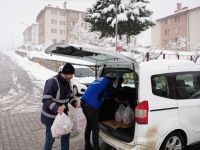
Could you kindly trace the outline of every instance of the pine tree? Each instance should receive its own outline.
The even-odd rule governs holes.
[[[152,11],[146,9],[146,6],[149,2],[146,0],[117,0],[117,10],[118,30],[118,34],[120,38],[120,40],[122,35],[127,35],[127,42],[129,42],[130,36],[135,35],[137,35],[143,31],[154,25],[154,24],[150,17],[152,15]],[[91,26],[91,31],[97,31],[101,32],[101,34],[100,38],[104,37],[115,36],[116,14],[116,5],[115,7],[116,0],[98,0],[93,6],[92,8],[88,8],[88,13],[86,18],[85,21],[91,23],[92,27]]]

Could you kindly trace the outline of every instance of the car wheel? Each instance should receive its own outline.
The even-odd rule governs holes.
[[[78,90],[76,86],[74,86],[73,89],[73,94],[76,96],[78,96]]]
[[[160,150],[184,150],[186,146],[186,145],[185,141],[183,137],[180,133],[176,132],[172,132],[174,133],[169,134],[165,139],[162,144],[160,148]]]

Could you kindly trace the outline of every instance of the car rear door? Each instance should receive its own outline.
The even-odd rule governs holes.
[[[117,52],[112,49],[108,49],[96,47],[83,47],[75,45],[69,44],[53,44],[45,50],[45,53],[50,54],[55,54],[63,56],[66,56],[79,59],[82,60],[88,61],[93,63],[96,65],[108,64],[118,62],[130,63],[134,63],[134,60],[129,57]],[[78,62],[77,63],[78,65]]]
[[[170,72],[174,72],[176,73],[172,73],[172,77],[174,85],[175,91],[175,97],[178,107],[179,116],[180,118],[180,122],[183,127],[188,130],[189,135],[188,139],[189,144],[192,143],[200,141],[200,90],[200,73],[198,68],[194,66],[182,66],[184,67],[178,66],[180,67],[169,67]]]

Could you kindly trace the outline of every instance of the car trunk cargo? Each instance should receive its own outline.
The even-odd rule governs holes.
[[[129,124],[124,124],[123,121],[119,122],[118,123],[115,119],[115,114],[118,108],[121,103],[119,103],[115,102],[115,100],[111,98],[106,98],[100,110],[100,121],[99,126],[101,131],[114,137],[125,142],[130,142],[133,140],[134,136],[135,127],[135,123],[133,120],[133,123]],[[127,88],[129,89],[124,91],[127,100],[128,97],[130,107],[134,110],[136,105],[136,92],[135,88]],[[127,105],[128,104],[124,104],[125,108]],[[134,116],[133,117],[134,119]]]

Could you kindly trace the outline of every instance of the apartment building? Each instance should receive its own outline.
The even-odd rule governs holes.
[[[168,49],[190,50],[194,49],[196,44],[200,42],[200,34],[198,34],[198,28],[200,25],[200,17],[199,19],[200,13],[200,6],[192,9],[188,9],[188,7],[182,7],[181,3],[177,3],[177,8],[174,13],[174,14],[156,20],[157,25],[153,27],[151,31],[151,37],[152,41],[151,42],[153,47]]]
[[[38,45],[39,41],[39,35],[38,37],[39,32],[39,29],[38,24],[32,24],[32,25],[27,27],[24,31],[23,34],[24,40],[24,44],[31,44]]]
[[[39,25],[39,44],[47,43],[51,42],[56,43],[63,43],[67,42],[71,32],[72,32],[73,28],[76,24],[82,25],[82,26],[87,28],[90,26],[84,20],[86,13],[81,11],[74,10],[68,9],[66,7],[67,3],[65,1],[63,4],[63,8],[55,7],[50,6],[52,5],[45,6],[43,10],[42,9],[38,15],[36,20]]]

